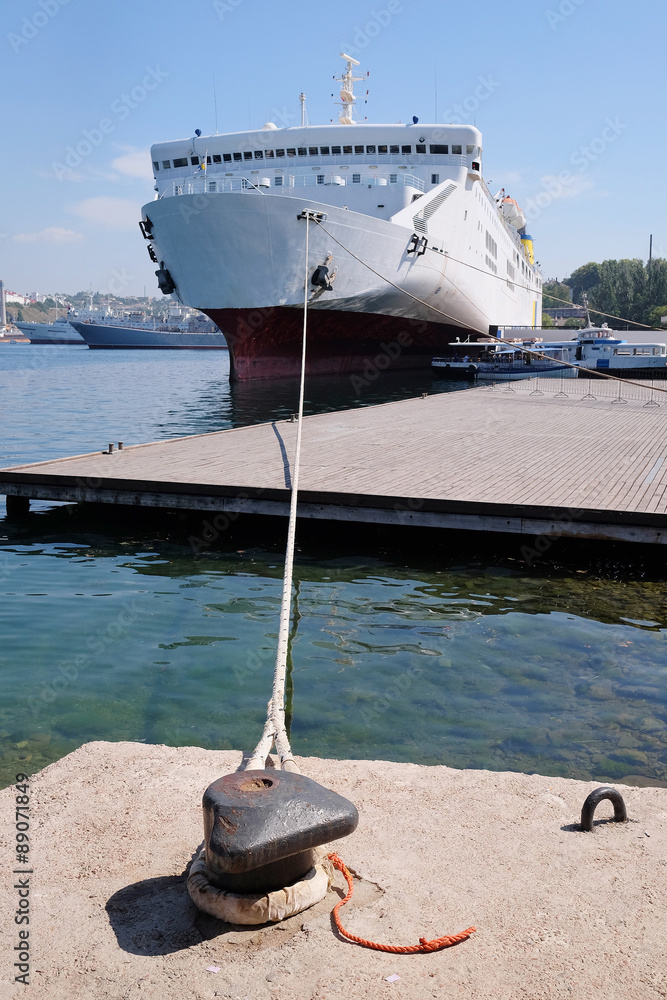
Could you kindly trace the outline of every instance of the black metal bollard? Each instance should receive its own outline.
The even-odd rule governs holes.
[[[221,889],[236,893],[269,892],[292,884],[305,876],[313,866],[313,848],[352,833],[358,824],[358,811],[350,801],[303,775],[283,770],[248,770],[220,777],[207,788],[203,798],[206,870],[211,883]]]

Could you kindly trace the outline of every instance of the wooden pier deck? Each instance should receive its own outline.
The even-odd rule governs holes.
[[[616,384],[595,385],[596,399],[586,398],[589,382],[543,380],[535,382],[483,388],[307,417],[304,421],[299,513],[302,517],[516,533],[528,536],[573,536],[655,543],[667,542],[667,395],[633,386],[618,399]],[[89,501],[198,510],[287,515],[296,423],[280,421],[129,447],[109,455],[102,452],[0,470],[0,491],[11,497],[73,501]]]

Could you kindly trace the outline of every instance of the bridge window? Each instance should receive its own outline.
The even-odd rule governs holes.
[[[186,167],[188,164],[187,158],[178,158],[174,159],[173,163],[174,167]]]
[[[324,146],[320,147],[320,154],[323,155],[329,155],[330,149],[329,151],[329,146]]]
[[[426,152],[426,145],[424,144],[417,144],[416,147],[416,151],[419,155],[420,153],[425,154]]]
[[[473,154],[474,152],[474,146],[470,145],[466,145],[466,151],[468,155]]]
[[[399,154],[400,148],[398,145],[390,145],[389,150],[389,151],[391,155],[395,155]]]
[[[401,148],[401,152],[404,154],[411,154],[412,150],[412,149],[411,145],[402,145]]]
[[[460,145],[452,145],[452,154],[457,155],[461,155],[462,153],[462,146]]]
[[[276,157],[284,157],[285,155],[285,150],[283,149],[276,149],[275,153]]]
[[[192,156],[191,159],[191,165],[199,165],[199,157],[197,156]]]
[[[232,158],[232,155],[228,153],[224,153],[223,156],[223,162],[231,162]]]
[[[378,148],[378,154],[387,154],[388,150],[388,146],[386,145],[379,145]]]
[[[222,158],[220,154],[214,154],[212,158],[213,159],[213,163],[218,163],[218,164],[222,162]]]
[[[332,145],[331,150],[332,155],[340,155],[341,153],[341,147],[339,146],[333,146]]]
[[[269,159],[270,158],[274,158],[274,151],[270,149],[268,149],[264,151],[265,155],[265,158]]]
[[[370,155],[375,154],[376,150],[376,149],[375,145],[367,145],[366,148],[366,153]]]
[[[236,163],[236,161],[240,161],[242,160],[242,156],[240,152],[234,152],[233,154],[233,158]]]
[[[296,155],[296,148],[288,148],[286,152],[288,157],[295,157]]]
[[[255,159],[263,159],[263,151],[259,150],[255,150],[254,155]]]
[[[364,152],[364,146],[362,145],[355,145],[354,149],[355,155],[362,155]]]
[[[308,151],[306,147],[299,147],[297,151],[298,152],[298,156],[306,156]]]
[[[309,154],[314,156],[318,156],[319,151],[318,147],[309,147]]]
[[[162,161],[162,168],[165,169],[169,169],[171,165],[170,160],[165,160],[167,161]]]
[[[431,144],[429,148],[431,154],[448,154],[449,150],[448,145],[436,144]]]
[[[350,145],[344,145],[343,148],[343,153],[346,155],[351,155],[354,148]]]

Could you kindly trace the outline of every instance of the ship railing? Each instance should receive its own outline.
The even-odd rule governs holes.
[[[270,190],[275,194],[301,188],[322,186],[326,187],[345,186],[361,187],[398,185],[412,188],[423,193],[426,186],[424,180],[412,174],[393,172],[382,175],[355,173],[348,175],[339,174],[334,170],[310,175],[286,174],[270,176],[254,175],[228,178],[219,176],[187,178],[172,182],[159,197],[201,194],[216,194],[233,192],[264,193]]]

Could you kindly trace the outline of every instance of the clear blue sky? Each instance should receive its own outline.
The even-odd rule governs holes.
[[[141,205],[153,197],[148,149],[153,142],[215,131],[213,84],[216,80],[219,132],[259,127],[268,119],[298,124],[298,92],[306,91],[310,123],[328,122],[336,112],[330,94],[342,64],[338,53],[346,47],[370,73],[367,115],[371,123],[436,119],[447,122],[459,116],[475,122],[484,136],[486,178],[528,207],[537,256],[546,277],[563,277],[587,260],[648,256],[649,233],[654,233],[654,254],[667,257],[667,202],[664,178],[667,150],[665,0],[518,0],[505,4],[483,0],[465,4],[443,0],[337,0],[335,4],[284,0],[113,0],[5,0],[0,16],[1,78],[3,133],[0,277],[16,291],[74,291],[91,287],[129,294],[156,294],[155,277],[137,226]],[[65,171],[68,146],[87,153]]]

